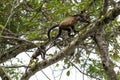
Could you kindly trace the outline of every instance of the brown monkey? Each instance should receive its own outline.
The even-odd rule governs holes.
[[[54,41],[56,39],[61,35],[63,29],[64,30],[68,32],[68,36],[71,37],[75,35],[71,35],[71,28],[75,34],[76,33],[79,32],[75,30],[74,26],[78,21],[87,23],[91,23],[88,21],[87,22],[87,17],[81,13],[82,14],[78,14],[71,16],[70,16],[66,18],[58,24],[53,26],[49,28],[47,35],[49,40],[50,40],[50,34],[51,30],[52,30],[57,27],[59,27],[59,31],[58,34],[54,37]]]

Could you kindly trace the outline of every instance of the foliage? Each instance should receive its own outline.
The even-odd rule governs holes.
[[[32,42],[36,45],[40,44],[41,42],[43,43],[47,40],[47,36],[46,36],[48,28],[53,25],[58,23],[68,16],[71,15],[78,13],[83,10],[87,10],[87,14],[88,12],[90,16],[90,21],[93,22],[97,19],[101,17],[102,1],[103,0],[95,0],[96,1],[90,5],[89,4],[90,2],[94,0],[48,0],[1,0],[0,3],[0,51],[0,55],[4,53],[8,50],[10,53],[10,50],[18,45],[25,44],[25,42]],[[74,65],[78,65],[79,67],[78,68],[82,71],[81,73],[92,78],[98,78],[106,80],[106,76],[103,69],[100,58],[100,56],[98,48],[94,43],[94,42],[91,38],[87,38],[82,44],[84,48],[79,47],[74,50],[75,54],[67,58],[64,58],[63,62],[64,64],[63,69],[69,69],[65,75],[70,76],[70,66],[74,67]],[[113,66],[117,67],[119,66],[115,63],[120,60],[120,54],[119,56],[120,50],[120,34],[119,36],[120,30],[120,22],[117,20],[120,18],[116,18],[116,19],[109,23],[110,24],[105,25],[104,32],[105,37],[108,44],[110,57],[111,58],[113,62],[115,62]],[[21,73],[17,72],[19,73],[14,72],[15,69],[6,69],[4,70],[10,74],[8,75],[12,75],[12,78],[17,80],[19,74],[21,77]],[[58,43],[58,48],[56,49],[60,48],[62,49],[67,45],[74,39],[72,38],[70,39],[65,41],[65,39],[61,46]],[[13,57],[15,57],[22,52],[27,52],[36,47],[28,48],[27,46],[27,48],[16,55]],[[109,8],[108,12],[115,7],[110,4],[109,3]],[[57,33],[57,29],[50,34],[53,36]],[[76,25],[80,27],[75,28],[79,30],[80,30],[83,25],[78,25],[79,23]],[[51,57],[54,55],[49,53],[48,52],[47,57]],[[62,37],[66,38],[67,37],[66,33],[63,33]],[[87,29],[87,28],[84,29],[80,31],[84,33]],[[120,72],[117,72],[118,77],[120,77]],[[56,67],[59,67],[59,63],[57,63]],[[95,55],[95,57],[93,56],[91,55]],[[19,65],[20,64],[16,65],[19,66]],[[23,40],[24,40],[26,41],[22,41]],[[0,63],[3,64],[5,63]]]

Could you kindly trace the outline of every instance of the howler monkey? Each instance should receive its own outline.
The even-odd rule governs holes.
[[[75,36],[71,34],[71,28],[75,34],[76,33],[79,32],[75,30],[74,26],[78,21],[82,22],[89,23],[89,21],[87,21],[87,17],[81,13],[82,14],[78,14],[71,16],[70,16],[66,18],[58,24],[53,26],[49,28],[47,35],[49,40],[50,40],[50,34],[51,30],[52,30],[57,27],[59,27],[59,31],[58,34],[53,38],[56,39],[61,35],[63,29],[64,30],[68,32],[68,36],[70,37]]]

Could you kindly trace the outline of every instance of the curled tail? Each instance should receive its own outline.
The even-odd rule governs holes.
[[[48,29],[48,33],[47,34],[49,41],[50,39],[50,34],[51,30],[59,26],[59,24],[57,24],[53,26]]]

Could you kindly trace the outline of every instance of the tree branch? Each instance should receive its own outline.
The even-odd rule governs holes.
[[[101,80],[101,79],[94,76],[88,74],[82,71],[73,63],[68,59],[67,59],[79,72],[85,75],[95,79],[97,80]]]
[[[15,42],[19,43],[17,44],[22,43],[29,43],[35,45],[35,44],[30,41],[21,39],[16,37],[6,36],[0,36],[1,38]]]
[[[116,37],[119,35],[120,35],[120,26],[119,26],[113,30],[110,31],[105,34],[105,37],[109,38]]]
[[[24,42],[18,45],[16,45],[10,48],[4,52],[5,53],[0,54],[0,63],[7,61],[7,60],[12,58],[16,56],[20,53],[22,52],[36,47],[36,45],[35,44],[27,43],[28,42],[24,43]]]
[[[105,15],[107,11],[108,7],[108,0],[103,0],[102,3],[103,1],[102,8],[102,12],[101,10],[103,16],[104,15]]]
[[[21,80],[27,80],[33,75],[40,70],[41,70],[59,61],[65,57],[66,56],[72,55],[71,54],[75,49],[76,47],[80,45],[83,41],[91,35],[98,29],[101,28],[99,26],[103,27],[104,25],[109,23],[111,21],[115,19],[120,13],[120,6],[118,7],[117,7],[110,12],[109,13],[108,15],[103,18],[105,19],[102,18],[97,20],[93,23],[92,23],[87,27],[89,28],[88,31],[87,31],[83,34],[80,35],[80,34],[76,37],[74,41],[71,42],[70,46],[68,46],[56,55],[49,59],[45,60],[42,61],[35,64],[29,69],[27,73],[22,76]]]
[[[3,80],[12,80],[6,73],[2,68],[1,66],[0,68],[0,76],[2,79]]]
[[[4,26],[0,25],[0,33],[5,36],[12,36],[12,37],[17,37],[17,35],[8,29],[7,28],[4,28]],[[2,32],[2,30],[4,31]],[[3,29],[4,29],[4,30]]]
[[[116,2],[113,0],[109,0],[110,4],[112,4],[115,8]]]
[[[99,48],[100,53],[101,57],[102,64],[106,74],[107,74],[108,78],[108,80],[118,80],[117,76],[115,72],[115,70],[114,72],[112,65],[113,67],[113,64],[108,55],[109,54],[108,49],[107,42],[105,40],[105,35],[104,37],[101,30],[99,30],[99,33],[98,31],[95,37],[95,40]]]
[[[11,66],[0,66],[0,67],[7,68],[21,68],[22,67],[27,68],[29,66],[22,65],[16,66],[18,65],[13,65]]]

